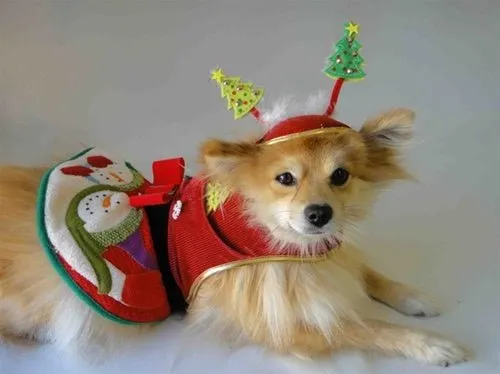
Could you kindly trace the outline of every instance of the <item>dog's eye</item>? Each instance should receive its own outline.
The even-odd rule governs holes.
[[[277,182],[285,186],[292,186],[296,184],[296,180],[294,176],[290,173],[288,172],[286,172],[279,175],[275,178]]]
[[[331,176],[330,181],[332,185],[337,186],[341,186],[345,184],[349,178],[349,172],[343,168],[339,168],[335,170]]]

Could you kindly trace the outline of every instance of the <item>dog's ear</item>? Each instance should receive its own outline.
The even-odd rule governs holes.
[[[410,141],[413,133],[412,127],[415,116],[414,112],[408,109],[395,109],[383,113],[366,121],[360,131],[367,147],[367,153],[366,178],[372,181],[384,182],[396,179],[413,179],[411,175],[405,171],[399,160],[400,153],[399,148]]]
[[[405,144],[411,139],[413,132],[413,123],[415,118],[415,114],[412,110],[401,108],[388,111],[366,121],[360,131],[367,141],[371,143],[375,143],[382,147],[397,148]]]
[[[251,164],[259,151],[259,146],[253,142],[230,142],[219,140],[209,140],[202,144],[201,150],[202,162],[205,166],[209,175],[218,179],[222,179],[226,180],[232,177],[242,166]]]

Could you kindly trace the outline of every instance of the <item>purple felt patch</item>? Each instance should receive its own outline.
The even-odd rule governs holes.
[[[137,262],[143,266],[148,269],[158,269],[158,266],[155,257],[148,252],[143,243],[141,235],[140,230],[137,230],[125,240],[117,245],[132,256]]]

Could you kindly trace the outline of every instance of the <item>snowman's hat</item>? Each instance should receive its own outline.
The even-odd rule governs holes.
[[[315,135],[327,132],[340,127],[349,128],[349,126],[332,118],[341,89],[345,80],[360,80],[366,75],[361,67],[364,61],[358,54],[361,45],[355,40],[359,25],[350,22],[345,25],[345,34],[335,45],[335,50],[329,58],[323,73],[332,78],[336,78],[327,107],[323,114],[310,114],[292,117],[285,119],[271,127],[260,139],[257,143],[269,145],[300,137]],[[233,109],[235,119],[239,119],[251,113],[258,121],[268,125],[262,118],[260,111],[256,107],[263,96],[263,90],[259,88],[254,88],[252,82],[242,82],[240,77],[225,75],[221,69],[217,69],[212,72],[212,79],[217,82],[221,90],[221,97],[227,99],[227,109]]]
[[[105,168],[114,162],[104,156],[98,155],[94,155],[86,158],[86,164],[70,166],[65,167],[61,168],[61,172],[66,175],[80,176],[85,178],[95,184],[100,184],[98,180],[91,175],[94,173],[94,168],[99,169]]]

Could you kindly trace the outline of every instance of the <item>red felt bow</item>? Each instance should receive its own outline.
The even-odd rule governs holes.
[[[142,194],[130,197],[130,206],[137,208],[147,206],[166,204],[172,199],[177,189],[182,182],[184,178],[185,162],[183,158],[178,158],[174,159],[160,160],[153,162],[152,166],[153,172],[153,183],[144,190],[146,191]]]

